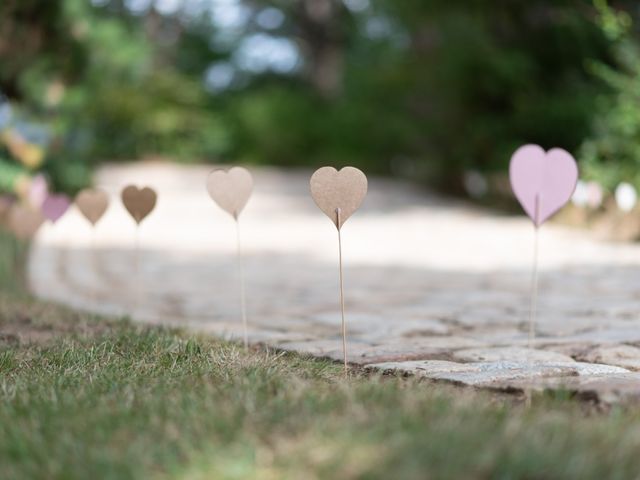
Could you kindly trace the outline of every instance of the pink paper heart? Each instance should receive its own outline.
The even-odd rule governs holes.
[[[42,204],[41,211],[44,216],[53,223],[60,219],[66,212],[71,204],[70,200],[65,194],[49,194]]]
[[[42,175],[38,173],[31,181],[29,188],[28,195],[29,201],[31,205],[34,209],[40,209],[44,201],[49,194],[48,184],[46,178]]]
[[[515,152],[511,159],[509,172],[512,189],[516,197],[526,213],[538,228],[569,201],[576,187],[578,176],[578,169],[575,159],[565,150],[558,148],[551,149],[547,153],[539,145],[524,145]]]

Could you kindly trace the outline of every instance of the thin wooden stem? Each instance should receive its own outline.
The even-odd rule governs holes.
[[[540,197],[536,194],[535,203],[534,226],[534,237],[532,270],[530,294],[529,324],[528,333],[528,349],[529,376],[530,383],[533,379],[533,371],[532,352],[535,335],[535,330],[537,317],[538,285],[539,241],[539,231]],[[532,390],[530,386],[526,390],[526,407],[530,408],[532,399]]]
[[[342,254],[341,227],[341,210],[339,207],[336,211],[337,217],[338,235],[339,257],[339,275],[340,297],[340,301],[342,325],[342,342],[345,374],[348,374],[347,351],[346,336],[347,334],[346,329],[345,312],[344,289],[343,267]]]
[[[96,229],[95,225],[91,225],[91,263],[93,272],[97,279],[98,264],[96,249]],[[92,290],[92,310],[98,307],[98,286],[94,283]]]
[[[533,348],[533,342],[535,338],[535,326],[537,318],[538,283],[539,271],[538,273],[539,241],[539,228],[536,226],[534,230],[534,238],[533,261],[531,283],[530,302],[529,323],[528,346],[529,349]]]
[[[237,249],[238,281],[239,281],[240,299],[241,313],[243,328],[244,348],[248,351],[248,331],[247,318],[246,299],[246,295],[244,275],[243,254],[241,240],[241,236],[239,220],[236,217]]]
[[[135,230],[134,243],[134,280],[135,284],[134,299],[134,306],[132,316],[133,317],[137,314],[140,305],[141,289],[140,266],[139,256],[140,252],[139,223],[136,222]]]

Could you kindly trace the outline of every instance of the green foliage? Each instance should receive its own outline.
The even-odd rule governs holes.
[[[72,86],[65,102],[61,106],[62,116],[71,120],[66,131],[74,132],[77,149],[87,156],[100,159],[137,158],[146,154],[159,154],[181,158],[194,159],[219,154],[227,149],[227,138],[219,117],[209,107],[201,79],[183,75],[170,65],[158,66],[153,63],[159,61],[154,46],[139,25],[131,27],[126,16],[90,9],[81,2],[67,0],[68,14],[72,21],[82,25],[82,41],[90,56],[89,65],[85,68],[82,81]]]
[[[19,181],[25,174],[24,169],[17,165],[13,162],[0,157],[0,192],[8,192],[13,190]]]
[[[584,12],[588,2],[578,0],[555,2],[515,1],[496,10],[487,8],[485,2],[468,2],[464,6],[450,2],[397,2],[391,8],[408,27],[413,47],[401,66],[406,83],[390,96],[403,98],[414,121],[422,126],[422,140],[415,152],[418,162],[427,164],[429,174],[450,179],[465,169],[472,168],[484,171],[504,170],[511,154],[518,145],[528,142],[538,143],[547,147],[558,145],[574,150],[588,133],[594,93],[598,91],[598,86],[584,69],[584,58],[606,58],[606,42]]]
[[[144,25],[127,11],[98,9],[85,0],[52,0],[44,11],[40,9],[40,1],[0,3],[0,16],[10,28],[0,36],[0,45],[7,45],[0,57],[0,70],[6,74],[0,78],[0,91],[11,95],[14,110],[22,110],[44,122],[54,140],[47,148],[44,169],[49,175],[55,188],[73,193],[87,184],[92,166],[104,159],[133,159],[148,154],[160,154],[177,158],[196,159],[220,155],[228,149],[228,134],[221,117],[211,109],[200,77],[183,75],[170,64],[161,65],[160,53],[145,32]],[[39,41],[42,35],[51,35],[51,43]],[[31,46],[25,53],[19,47],[21,41]]]
[[[352,163],[377,172],[408,173],[453,189],[464,170],[503,171],[515,147],[525,142],[536,142],[548,147],[559,145],[574,151],[589,134],[596,97],[604,85],[584,67],[587,60],[609,61],[609,41],[594,22],[595,12],[588,1],[534,2],[521,0],[501,7],[499,12],[480,1],[461,3],[439,1],[375,2],[372,10],[356,17],[353,34],[344,45],[345,62],[342,92],[328,100],[303,83],[293,88],[261,85],[229,102],[236,121],[235,152],[266,163],[287,164]],[[386,22],[386,32],[378,38],[366,35],[367,24],[377,19]]]
[[[272,86],[242,96],[232,102],[231,113],[235,135],[234,142],[239,157],[255,163],[263,163],[289,166],[304,165],[320,166],[327,164],[351,164],[373,171],[386,173],[390,170],[386,155],[393,155],[394,149],[407,134],[402,128],[404,124],[400,118],[389,117],[385,120],[379,117],[378,107],[339,101],[330,103],[300,87],[286,88]]]
[[[85,183],[92,166],[105,159],[130,159],[155,154],[186,160],[239,161],[285,165],[355,164],[372,172],[406,174],[452,189],[458,188],[462,173],[470,169],[488,172],[503,171],[514,148],[527,141],[581,151],[587,173],[611,184],[624,175],[635,178],[638,56],[640,42],[632,28],[633,2],[619,1],[613,11],[604,0],[514,0],[497,9],[480,0],[461,3],[441,0],[371,1],[369,7],[353,12],[337,0],[241,1],[249,19],[239,26],[222,28],[211,13],[161,13],[154,8],[134,13],[122,0],[103,0],[98,7],[85,0],[51,0],[43,10],[35,0],[9,0],[0,6],[0,87],[27,116],[42,120],[52,132],[45,167],[59,188],[74,191]],[[257,35],[293,42],[300,55],[298,67],[287,72],[243,66],[238,57],[245,42]],[[209,92],[204,82],[209,66],[224,62],[234,72],[228,86]],[[278,9],[284,20],[275,27],[262,27],[257,19],[266,6]]]
[[[614,42],[615,62],[614,66],[594,62],[591,66],[592,71],[608,85],[609,90],[599,95],[597,106],[593,119],[594,129],[592,137],[585,141],[581,150],[584,174],[589,178],[598,180],[611,192],[622,180],[640,186],[640,47],[631,17],[627,12],[613,10],[604,0],[596,0],[600,15],[599,22],[606,35]]]
[[[55,113],[52,108],[60,95],[64,82],[76,77],[85,61],[83,47],[66,21],[61,1],[43,2],[36,0],[21,1],[8,0],[0,4],[0,107],[2,111],[0,129],[0,164],[4,175],[0,185],[0,191],[16,193],[34,171],[50,168],[42,161],[57,154],[66,157],[70,154],[49,141],[56,128]],[[54,181],[68,188],[66,167]],[[87,174],[77,182],[81,186],[87,183]],[[37,139],[31,138],[33,129],[38,131]],[[2,94],[8,95],[10,102],[6,101]]]

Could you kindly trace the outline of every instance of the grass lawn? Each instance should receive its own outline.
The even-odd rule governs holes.
[[[538,396],[528,410],[515,398],[400,378],[357,374],[346,382],[338,364],[260,350],[245,352],[239,346],[204,337],[168,330],[137,327],[126,322],[98,319],[29,298],[15,283],[11,266],[14,244],[5,236],[0,236],[0,451],[0,479],[117,479],[140,478],[223,479],[246,478],[266,479],[433,478],[575,479],[640,478],[640,414],[627,408],[602,412],[568,398]]]

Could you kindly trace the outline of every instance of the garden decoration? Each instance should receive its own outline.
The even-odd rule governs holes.
[[[23,240],[27,240],[32,238],[46,219],[40,211],[15,203],[10,208],[7,215],[7,224],[10,231],[14,234],[17,239]]]
[[[538,289],[538,271],[539,229],[541,225],[559,210],[571,199],[578,181],[578,169],[575,159],[567,151],[557,148],[552,149],[547,152],[538,145],[526,145],[519,148],[512,156],[509,169],[510,180],[513,192],[527,215],[532,219],[534,227],[534,245],[530,303],[528,347],[532,348],[535,330]]]
[[[123,204],[136,223],[137,227],[152,212],[156,205],[157,199],[157,195],[155,191],[149,187],[145,187],[141,189],[133,185],[129,185],[122,190],[121,196]]]
[[[579,179],[570,201],[576,206],[582,209],[587,208],[595,210],[602,206],[604,194],[603,190],[599,183],[592,181],[586,182]]]
[[[252,193],[253,187],[253,179],[251,173],[243,167],[233,167],[227,171],[223,170],[215,170],[210,173],[206,182],[207,191],[214,202],[221,208],[232,216],[235,221],[236,227],[237,251],[238,277],[240,293],[240,302],[242,323],[243,327],[244,347],[248,349],[248,334],[246,300],[243,260],[240,229],[239,216],[246,205]]]
[[[41,211],[45,218],[52,222],[54,224],[66,213],[71,204],[70,198],[63,194],[48,194],[42,203],[41,207]]]
[[[157,195],[155,191],[148,187],[139,188],[133,185],[129,185],[122,190],[121,195],[122,202],[125,208],[133,218],[135,222],[134,257],[134,270],[136,290],[135,294],[136,308],[139,303],[140,292],[139,269],[139,231],[141,222],[152,212],[156,205],[157,199]]]
[[[586,208],[588,201],[588,188],[587,183],[581,180],[578,180],[576,187],[570,201],[577,207],[580,208]]]
[[[636,189],[631,184],[626,182],[622,182],[616,187],[615,194],[615,200],[617,205],[620,210],[626,213],[631,212],[635,207],[637,203],[638,198]]]
[[[79,210],[86,219],[91,223],[92,227],[95,227],[107,210],[109,205],[109,196],[104,190],[98,189],[83,189],[76,197],[75,202]]]
[[[78,193],[75,199],[76,205],[83,216],[88,220],[91,225],[91,255],[94,263],[97,263],[96,248],[96,225],[103,216],[107,210],[109,205],[109,196],[104,190],[87,188]],[[96,303],[98,299],[97,290],[93,291],[93,299]]]
[[[59,194],[47,193],[47,194],[42,203],[40,210],[45,218],[50,221],[52,225],[55,225],[64,215],[68,210],[71,205],[71,201],[67,195],[63,194]]]
[[[591,182],[587,182],[587,206],[591,209],[595,210],[601,207],[603,202],[604,197],[604,193],[603,189],[599,183],[594,181],[589,181]]]
[[[0,194],[0,225],[4,225],[7,219],[8,214],[14,204],[14,199],[12,196],[4,194]]]
[[[367,179],[364,173],[355,167],[345,167],[339,171],[332,167],[322,167],[311,176],[310,185],[311,194],[317,206],[329,217],[336,227],[338,234],[339,276],[340,303],[342,322],[342,341],[345,373],[347,370],[347,356],[344,287],[342,252],[341,229],[344,223],[361,205],[367,193],[368,185]]]
[[[45,177],[41,173],[32,178],[30,182],[27,195],[29,202],[33,208],[41,208],[44,202],[49,195],[49,190],[48,183]]]
[[[29,240],[34,236],[45,220],[43,214],[38,210],[25,205],[14,203],[9,209],[6,220],[8,229],[12,232],[15,238],[14,249],[13,247],[14,256],[13,260],[16,272],[19,272],[17,280],[20,284],[26,286],[25,268],[20,268],[26,262],[25,258],[27,250],[22,242]]]

